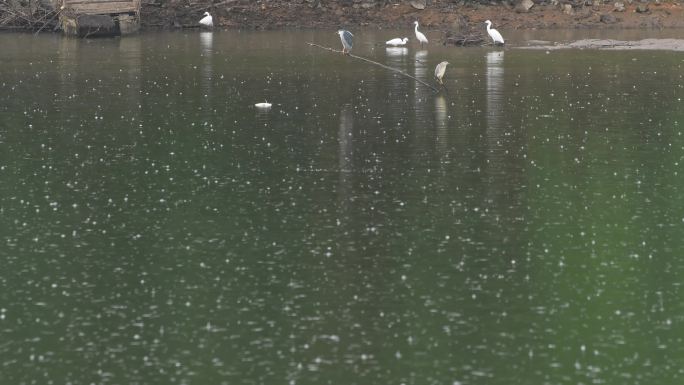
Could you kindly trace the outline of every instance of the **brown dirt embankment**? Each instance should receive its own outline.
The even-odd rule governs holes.
[[[431,0],[422,11],[414,7],[410,1],[401,0],[389,1],[355,0],[340,1],[322,0],[219,0],[215,2],[184,0],[148,0],[143,6],[142,15],[143,27],[155,28],[194,27],[205,11],[212,13],[216,27],[222,28],[272,29],[287,28],[317,28],[332,29],[343,27],[365,26],[383,28],[405,28],[417,19],[426,29],[435,28],[456,30],[491,19],[498,29],[618,28],[684,28],[684,8],[675,2],[662,2],[658,0],[646,3],[641,0],[612,0],[606,3],[594,0],[573,1],[559,0],[535,0],[533,6],[526,11],[518,4],[508,2],[483,4],[471,1]]]

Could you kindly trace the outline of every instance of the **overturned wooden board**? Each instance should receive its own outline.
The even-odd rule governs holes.
[[[79,0],[65,0],[63,4],[65,8],[69,8],[79,14],[107,14],[130,13],[139,13],[140,9],[140,0]]]
[[[72,8],[76,13],[85,14],[99,14],[132,13],[138,13],[140,8],[133,6],[128,2],[108,2],[106,3],[101,3],[79,4],[72,7]]]

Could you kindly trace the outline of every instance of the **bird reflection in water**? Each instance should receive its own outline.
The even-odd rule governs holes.
[[[435,135],[436,145],[436,151],[441,160],[447,154],[448,148],[448,106],[446,97],[441,94],[435,97],[435,121],[436,131]]]
[[[338,133],[338,141],[339,145],[338,156],[339,179],[338,184],[338,198],[341,206],[346,207],[349,202],[349,197],[351,193],[351,189],[353,146],[353,133],[354,115],[352,106],[344,104],[340,112],[340,117]]]
[[[209,101],[211,94],[211,89],[213,78],[213,63],[212,59],[213,53],[213,32],[209,31],[204,31],[199,34],[202,60],[202,77],[201,84],[202,90],[205,96],[205,100]]]
[[[202,49],[202,54],[205,55],[210,55],[213,47],[213,32],[209,31],[203,31],[205,32],[200,32],[200,45]]]
[[[404,47],[386,47],[386,55],[390,58],[400,58],[405,56],[408,55],[408,48]]]
[[[386,47],[385,51],[386,53],[386,64],[392,67],[401,68],[405,68],[407,65],[407,61],[410,60],[408,55],[409,51],[407,47]],[[397,97],[405,92],[408,82],[406,78],[398,75],[394,72],[388,70],[386,76],[390,91],[394,95],[390,97]]]
[[[504,79],[504,69],[503,65],[504,55],[504,51],[487,52],[486,59],[487,69],[486,69],[487,123],[489,129],[499,129],[501,124],[501,120],[505,101],[503,93]]]
[[[416,78],[421,79],[432,78],[432,68],[428,68],[427,62],[428,52],[427,50],[420,50],[415,52],[414,75]],[[424,105],[426,100],[431,99],[432,91],[426,87],[416,87],[414,93],[414,110],[416,114],[416,117],[423,117],[430,114],[430,111],[425,111]],[[422,103],[424,107],[420,107]]]

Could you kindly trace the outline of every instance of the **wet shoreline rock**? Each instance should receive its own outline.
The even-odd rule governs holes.
[[[627,41],[607,39],[584,39],[568,43],[560,43],[538,42],[538,44],[531,44],[525,47],[517,47],[521,49],[534,49],[550,51],[564,49],[586,49],[609,50],[655,50],[678,51],[684,51],[684,39],[646,39],[631,41]]]
[[[600,15],[600,21],[606,24],[613,24],[618,22],[618,19],[613,15],[609,13],[605,13]]]

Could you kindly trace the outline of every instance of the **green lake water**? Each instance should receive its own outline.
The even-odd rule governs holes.
[[[123,39],[79,40],[47,35],[0,34],[0,295],[0,384],[407,384],[489,385],[566,384],[681,384],[684,380],[684,171],[683,53],[660,51],[533,51],[517,49],[533,32],[512,34],[507,48],[451,48],[438,45],[389,49],[375,43],[401,36],[394,31],[356,31],[354,53],[402,70],[431,84],[436,64],[450,61],[444,80],[448,91],[438,94],[408,78],[355,59],[304,44],[308,41],[340,49],[340,41],[333,31],[281,32],[231,32],[148,33]],[[254,103],[273,102],[271,110],[256,110]]]

